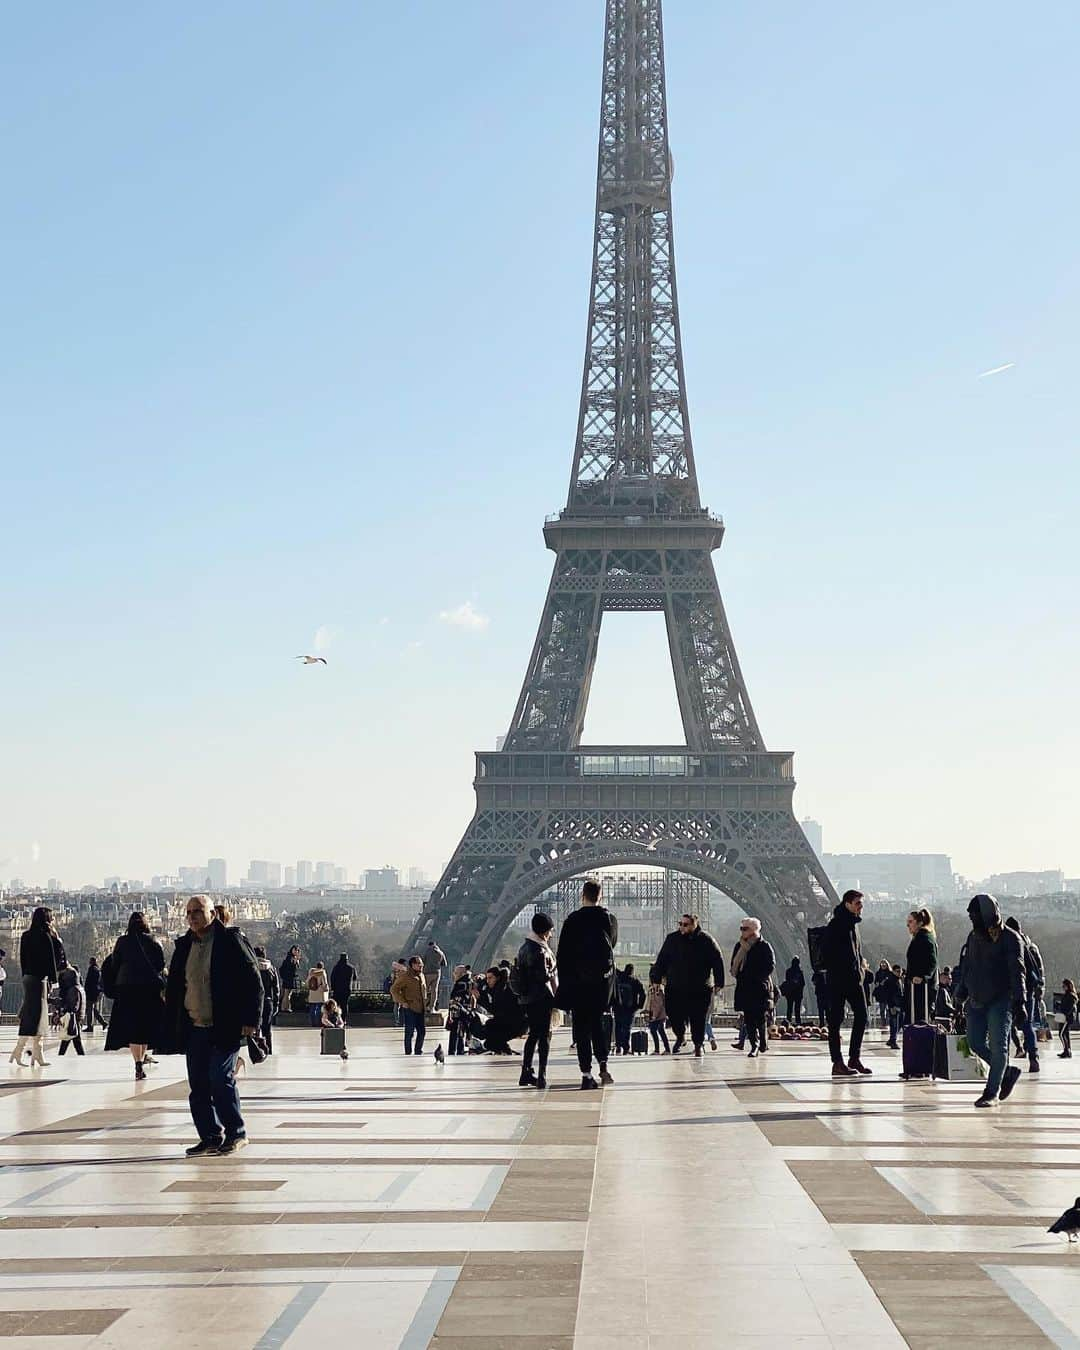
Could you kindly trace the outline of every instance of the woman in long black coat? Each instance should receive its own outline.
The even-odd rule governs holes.
[[[29,927],[20,938],[20,964],[23,980],[24,994],[19,1021],[19,1037],[10,1059],[23,1067],[23,1055],[29,1047],[34,1064],[47,1066],[43,1053],[44,1038],[47,1030],[47,1008],[48,984],[57,982],[60,969],[67,965],[64,949],[55,927],[52,909],[39,907],[34,910]]]
[[[740,927],[740,941],[732,960],[732,970],[736,978],[734,1008],[743,1014],[750,1044],[749,1058],[767,1050],[767,1020],[772,994],[772,976],[776,966],[774,950],[760,935],[760,920],[746,918]]]
[[[109,983],[114,1000],[105,1045],[106,1051],[130,1049],[134,1063],[136,1081],[146,1078],[145,1063],[148,1048],[158,1045],[162,1027],[165,959],[162,947],[151,935],[145,915],[137,910],[130,917],[126,934],[118,938],[110,959]]]
[[[908,931],[911,937],[906,957],[903,1003],[905,1016],[913,1016],[916,1022],[932,1021],[936,999],[938,960],[937,942],[932,917],[929,911],[924,908],[910,912],[907,922]]]

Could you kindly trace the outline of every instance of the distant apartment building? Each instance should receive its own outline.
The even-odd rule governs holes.
[[[994,895],[1033,896],[1060,894],[1067,889],[1063,870],[1058,869],[1040,871],[1018,871],[993,874],[980,884],[980,888]]]
[[[252,884],[272,888],[281,886],[281,863],[263,860],[252,860],[249,865],[247,881]]]
[[[409,887],[431,889],[431,885],[424,869],[420,867],[410,866],[407,870],[407,883]]]
[[[224,891],[227,887],[227,878],[228,872],[226,859],[221,858],[209,858],[207,864],[207,876],[212,890],[216,892]]]
[[[956,886],[950,857],[944,854],[884,853],[837,854],[823,853],[820,860],[838,892],[854,888],[870,895],[909,900],[948,900],[956,897]]]
[[[315,866],[315,884],[322,886],[333,885],[335,865],[332,861],[318,861]]]
[[[208,880],[208,871],[206,865],[202,866],[181,866],[178,870],[180,889],[187,891],[200,891],[204,889]]]
[[[314,864],[309,860],[298,860],[296,864],[296,883],[297,887],[303,889],[311,886],[314,881]]]
[[[823,831],[820,823],[810,818],[804,818],[800,824],[814,852],[820,860],[823,850]]]
[[[297,870],[295,866],[286,865],[283,870],[283,886],[287,889],[295,889],[297,885]]]
[[[342,866],[335,866],[333,870],[333,876],[332,881],[335,886],[346,886],[348,883],[348,875],[347,868]]]

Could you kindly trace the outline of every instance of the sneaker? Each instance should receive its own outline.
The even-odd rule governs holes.
[[[219,1140],[211,1141],[200,1140],[198,1143],[186,1149],[185,1153],[187,1157],[212,1156],[216,1156],[220,1152],[223,1141]]]
[[[699,1045],[695,1045],[694,1050],[694,1058],[703,1058],[703,1046]]]
[[[856,1071],[845,1064],[837,1062],[832,1065],[832,1076],[836,1077],[857,1076]]]
[[[246,1136],[239,1136],[229,1139],[225,1139],[216,1151],[221,1155],[226,1155],[234,1153],[248,1146],[248,1140]]]
[[[751,1049],[748,1054],[747,1058],[752,1058],[757,1057],[758,1053],[757,1049]]]
[[[600,1067],[600,1084],[605,1086],[614,1085],[614,1079],[608,1071],[605,1065]]]
[[[996,1107],[998,1104],[998,1099],[995,1097],[989,1097],[984,1094],[977,1099],[974,1103],[975,1108],[983,1108]]]
[[[863,1065],[860,1060],[849,1061],[848,1067],[853,1070],[856,1074],[864,1075],[868,1075],[872,1074],[872,1070]]]
[[[718,1044],[715,1039],[710,1041],[710,1046],[711,1050],[715,1052],[718,1048]]]
[[[1000,1100],[1004,1101],[1008,1098],[1019,1081],[1021,1077],[1021,1070],[1015,1066],[1011,1066],[1006,1068],[1000,1090]]]
[[[595,1090],[599,1089],[599,1083],[590,1075],[585,1075],[582,1077],[581,1090]]]

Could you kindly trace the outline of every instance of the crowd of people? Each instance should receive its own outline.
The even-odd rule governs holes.
[[[436,1060],[472,1053],[515,1054],[511,1042],[523,1038],[519,1086],[546,1088],[552,1033],[568,1018],[584,1091],[611,1085],[610,1058],[646,1053],[703,1056],[706,1045],[718,1048],[711,1018],[717,994],[731,978],[740,1031],[734,1045],[754,1058],[769,1052],[770,1039],[827,1039],[834,1078],[869,1076],[861,1054],[874,1007],[888,1048],[905,1052],[902,1078],[926,1076],[926,1069],[908,1069],[906,1050],[917,1029],[933,1027],[965,1035],[969,1049],[988,1067],[977,1107],[990,1107],[1012,1095],[1022,1071],[1008,1060],[1010,1041],[1033,1075],[1040,1072],[1040,1043],[1050,1038],[1040,949],[1013,917],[1003,919],[994,897],[977,894],[966,908],[972,928],[954,966],[940,966],[933,918],[926,909],[912,910],[907,922],[909,939],[903,966],[882,959],[872,971],[859,938],[865,897],[846,891],[827,925],[809,934],[817,1026],[803,1021],[807,982],[799,957],[792,960],[779,983],[775,952],[756,917],[743,918],[729,958],[692,913],[681,916],[642,980],[632,964],[617,968],[618,920],[600,902],[600,884],[591,880],[583,884],[580,907],[567,917],[556,943],[552,918],[537,911],[516,957],[476,973],[467,965],[453,966],[446,1021],[447,1051],[438,1037]],[[256,1064],[272,1052],[274,1020],[292,1009],[301,980],[301,950],[292,946],[278,969],[231,924],[228,910],[197,894],[187,902],[188,931],[177,939],[169,962],[143,914],[135,911],[108,956],[90,959],[85,977],[68,960],[50,909],[39,907],[19,942],[23,997],[12,1063],[47,1065],[43,1050],[52,1007],[61,1053],[84,1054],[83,1034],[106,1029],[105,1051],[128,1051],[140,1082],[157,1053],[186,1055],[190,1108],[198,1138],[189,1155],[233,1153],[247,1142],[235,1077],[243,1048]],[[421,1058],[448,960],[433,940],[423,952],[394,962],[386,986],[403,1027],[405,1055]],[[342,1058],[348,1058],[344,1033],[356,972],[344,952],[329,972],[316,960],[304,979],[308,1016]],[[1080,1010],[1076,984],[1067,978],[1055,1003],[1063,1059],[1071,1058],[1071,1029]]]

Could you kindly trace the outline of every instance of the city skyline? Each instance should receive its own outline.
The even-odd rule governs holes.
[[[63,46],[45,14],[22,9],[9,22],[3,91],[22,189],[7,220],[14,255],[4,347],[7,518],[0,548],[10,588],[0,680],[8,773],[0,789],[0,875],[46,878],[158,872],[161,858],[343,858],[354,872],[375,846],[438,871],[470,811],[472,752],[508,726],[547,573],[538,517],[562,501],[579,382],[595,151],[597,15],[586,5],[535,16],[483,0],[465,13],[423,13],[427,43],[415,44],[416,4],[370,13],[269,14],[254,28],[240,14],[71,14]],[[719,579],[768,747],[797,750],[796,812],[824,819],[835,851],[939,850],[971,877],[1027,867],[1080,874],[1071,675],[1080,657],[1070,503],[1080,485],[1073,404],[1076,156],[1069,104],[1072,9],[1050,2],[1034,24],[1000,2],[968,15],[925,7],[883,15],[849,3],[776,23],[754,6],[670,9],[668,14],[682,312],[692,421],[704,498],[728,523]],[[647,614],[604,625],[586,739],[665,743],[679,727],[663,636]],[[314,649],[330,664],[304,669],[294,656]],[[379,104],[379,136],[356,137]]]

